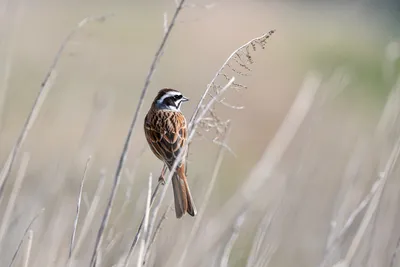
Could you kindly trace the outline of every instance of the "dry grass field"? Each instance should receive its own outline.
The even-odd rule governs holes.
[[[341,266],[400,267],[399,159],[400,147],[400,32],[398,14],[364,5],[362,1],[334,4],[257,1],[191,1],[181,10],[146,94],[131,141],[108,221],[96,257],[96,266],[142,266],[138,258],[144,256],[146,266],[191,266],[282,267]],[[89,266],[124,144],[151,63],[164,35],[165,22],[170,23],[176,8],[175,1],[103,1],[0,0],[0,169],[4,178],[8,158],[17,142],[42,83],[62,43],[71,31],[77,30],[65,47],[54,70],[45,99],[17,154],[0,196],[0,266]],[[172,208],[172,189],[168,188],[165,198],[150,210],[150,230],[147,236],[142,233],[131,255],[129,250],[145,212],[150,172],[154,190],[162,165],[147,147],[142,128],[143,119],[157,91],[164,87],[176,88],[191,99],[182,109],[189,120],[208,84],[231,53],[245,43],[274,29],[277,31],[267,40],[266,48],[248,49],[254,63],[245,63],[251,70],[233,61],[223,70],[228,79],[220,75],[216,82],[222,89],[232,76],[247,88],[231,86],[216,103],[199,125],[188,154],[188,179],[199,213],[197,217],[185,216],[178,221]],[[104,15],[106,20],[91,21],[77,29],[78,23],[87,17]],[[160,201],[162,185],[154,202]],[[81,194],[79,186],[86,172]],[[139,252],[142,240],[145,253]]]

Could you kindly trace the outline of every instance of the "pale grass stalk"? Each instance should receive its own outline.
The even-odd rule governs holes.
[[[280,161],[287,148],[288,148],[298,130],[302,124],[312,105],[313,104],[315,95],[320,86],[322,79],[317,73],[309,73],[304,80],[303,85],[281,125],[271,141],[261,159],[253,169],[249,177],[245,182],[245,184],[241,187],[240,194],[244,199],[244,203],[249,202],[255,194],[258,188],[262,186],[271,175],[274,168]],[[262,177],[265,179],[260,179]]]
[[[129,183],[129,186],[125,194],[125,196],[124,201],[118,214],[115,218],[114,222],[114,226],[118,224],[118,223],[122,218],[122,217],[125,213],[126,209],[128,206],[131,200],[131,194],[137,171],[141,163],[142,156],[146,150],[148,148],[146,147],[141,150],[141,151],[136,159],[136,160],[131,170],[127,168],[125,168],[125,172],[127,179]]]
[[[13,18],[17,17],[14,13],[10,6],[11,1],[7,0],[8,1],[3,1],[4,5],[0,7],[0,60],[4,62],[4,64],[0,65],[0,78],[3,78],[0,82],[0,134],[2,129],[2,121],[5,103],[6,96],[9,88],[9,79],[12,62],[13,52],[13,45],[7,44],[7,41],[10,42],[10,32],[12,31],[15,24],[12,20],[7,18],[6,14]]]
[[[128,206],[131,201],[131,198],[133,185],[134,184],[130,183],[125,194],[124,200],[123,204],[122,204],[119,212],[115,218],[115,220],[113,224],[114,228],[122,219],[123,215],[124,215],[126,210]]]
[[[11,1],[6,1],[4,8],[0,17],[0,51],[5,52],[5,59],[2,58],[1,61],[4,62],[4,73],[3,80],[0,87],[0,132],[2,131],[2,127],[5,103],[6,101],[8,92],[10,88],[9,86],[13,62],[15,46],[15,34],[18,29],[18,26],[21,25],[21,18],[23,18],[25,9],[25,0],[21,0],[17,1],[13,1],[16,7],[14,9],[9,5]]]
[[[128,154],[134,129],[135,128],[138,116],[143,105],[145,95],[146,95],[149,85],[157,64],[162,54],[167,41],[174,26],[177,18],[184,4],[185,0],[181,0],[179,4],[176,9],[171,21],[159,47],[154,57],[148,74],[145,80],[145,83],[141,91],[140,97],[127,134],[124,145],[118,164],[114,177],[113,185],[106,209],[103,216],[100,227],[98,231],[92,256],[90,266],[96,266],[96,255],[101,246],[102,242],[103,236],[104,231],[107,226],[111,212],[111,207],[114,201],[117,187],[118,183],[119,185],[120,176]]]
[[[4,66],[4,76],[2,84],[2,88],[0,88],[0,134],[2,130],[3,118],[5,104],[9,88],[9,82],[11,74],[12,65],[13,53],[13,49],[9,49],[11,50],[7,55]]]
[[[167,219],[167,216],[166,216],[169,210],[171,209],[173,202],[170,202],[169,206],[168,206],[163,214],[160,219],[154,231],[154,233],[151,239],[150,241],[149,239],[148,245],[146,251],[145,262],[147,265],[150,256],[151,248],[155,241],[160,231],[161,231],[163,222]]]
[[[128,262],[128,260],[131,256],[136,246],[138,239],[140,238],[144,222],[145,216],[144,214],[138,228],[138,229],[132,242],[129,250],[126,257],[125,258],[123,266],[127,266]],[[154,202],[156,196],[159,189],[160,183],[158,183],[153,192],[152,195],[150,203],[150,208],[151,208]],[[149,235],[151,234],[150,230],[149,232],[148,230]]]
[[[7,159],[0,173],[0,204],[3,197],[3,192],[5,184],[11,172],[12,167],[19,151],[23,144],[29,131],[33,125],[36,120],[43,103],[47,95],[54,83],[56,76],[55,70],[51,70],[51,75],[46,81],[46,83],[42,86],[26,120],[21,132]]]
[[[31,221],[28,226],[25,230],[25,231],[21,239],[15,252],[9,265],[9,267],[11,267],[14,263],[19,251],[22,246],[25,236],[27,236],[27,235],[33,224],[36,220],[42,213],[45,209],[44,208],[36,214]]]
[[[82,27],[83,27],[88,23],[95,21],[101,22],[111,16],[112,15],[101,15],[99,16],[93,16],[87,17],[80,21],[74,29],[69,33],[61,44],[60,48],[59,49],[56,54],[55,58],[54,58],[49,70],[46,75],[42,83],[42,87],[45,85],[55,69],[57,65],[59,60],[61,57],[66,46]]]
[[[17,197],[18,197],[22,184],[25,177],[26,170],[30,159],[30,154],[27,152],[25,152],[22,157],[20,167],[17,174],[8,202],[7,206],[2,218],[2,222],[0,228],[0,248],[4,246],[3,241],[2,243],[5,234],[8,229],[11,216],[15,206]]]
[[[391,173],[391,164],[395,164],[396,158],[396,152],[396,146],[399,145],[400,139],[398,139],[396,145],[393,149],[386,164],[384,172],[379,175],[379,179],[375,182],[370,192],[353,213],[346,224],[349,227],[357,215],[357,212],[361,212],[366,205],[369,204],[368,208],[353,240],[345,258],[337,263],[335,266],[345,266],[350,265],[353,258],[360,244],[362,238],[378,207],[388,175],[388,169]],[[376,129],[375,134],[378,140],[386,140],[387,132],[392,130],[398,118],[398,112],[399,108],[396,104],[400,98],[400,77],[396,82],[389,95]],[[343,235],[346,228],[345,226],[340,235]]]
[[[197,262],[199,257],[207,250],[214,245],[226,228],[227,223],[232,222],[239,212],[245,208],[259,192],[259,189],[268,181],[271,176],[272,172],[288,148],[309,112],[314,102],[315,96],[320,86],[322,80],[321,75],[311,72],[305,78],[303,84],[300,89],[283,122],[265,150],[261,158],[255,165],[247,179],[236,194],[234,194],[228,202],[221,208],[219,213],[210,221],[207,227],[208,233],[200,237],[197,241],[198,245],[194,248],[197,252],[195,256],[194,262]]]
[[[166,34],[168,30],[168,16],[167,12],[164,12],[164,17],[163,24],[164,34]]]
[[[100,200],[105,188],[104,186],[105,182],[106,175],[104,171],[102,171],[100,177],[99,182],[92,201],[90,207],[84,220],[80,234],[77,239],[74,249],[73,248],[72,253],[67,262],[67,266],[69,266],[70,267],[72,263],[75,258],[77,253],[80,249],[82,245],[85,238],[89,232],[90,228],[92,227],[92,223],[95,215],[97,211]]]
[[[278,246],[274,245],[267,244],[267,248],[265,250],[263,254],[261,254],[255,266],[258,267],[267,267],[269,264],[272,258],[272,257],[276,251]]]
[[[112,112],[113,105],[115,101],[114,92],[108,91],[99,90],[95,92],[92,101],[92,109],[83,130],[83,133],[78,142],[79,150],[76,152],[77,156],[74,160],[78,163],[76,168],[81,168],[80,166],[85,163],[89,155],[93,154],[95,145],[98,141],[100,137],[99,133],[103,132],[106,127],[108,121]]]
[[[257,230],[247,262],[246,267],[251,267],[256,266],[257,257],[261,257],[260,256],[261,247],[269,229],[272,221],[274,217],[277,212],[278,208],[276,208],[272,213],[268,212],[265,215],[261,221],[259,225]]]
[[[24,267],[28,267],[29,266],[29,262],[31,254],[32,245],[33,237],[34,233],[33,230],[29,230],[28,233],[27,241],[27,245],[26,250],[24,256],[24,261],[23,265]]]
[[[341,182],[340,188],[335,197],[332,213],[330,220],[330,230],[326,241],[323,259],[319,265],[321,267],[332,265],[332,262],[335,262],[340,253],[342,242],[346,233],[355,220],[368,204],[374,193],[375,185],[373,185],[369,193],[368,193],[361,199],[362,196],[357,197],[357,199],[354,198],[354,193],[357,189],[356,184],[357,184],[358,174],[366,155],[368,154],[366,150],[367,144],[366,140],[359,140],[357,142],[348,162]],[[379,183],[379,180],[374,183]]]
[[[368,258],[366,261],[369,266],[375,266],[380,264],[389,265],[388,248],[390,241],[394,238],[393,234],[398,225],[396,222],[398,215],[399,189],[397,184],[393,184],[398,181],[399,174],[395,172],[391,176],[391,182],[386,182],[390,184],[382,190],[377,209],[376,214],[371,222],[372,227],[370,243],[368,254]],[[397,138],[399,135],[399,109],[398,105],[400,98],[400,75],[389,96],[380,120],[379,124],[385,131],[379,132],[377,128],[378,140],[382,142],[380,150],[385,154],[380,155],[382,159],[386,159],[386,153],[393,149],[393,137]],[[396,165],[398,165],[398,159],[396,159]],[[400,142],[400,138],[396,141]],[[381,160],[380,163],[385,162]]]
[[[145,252],[146,245],[148,242],[148,226],[149,222],[150,204],[152,192],[152,174],[150,173],[149,177],[148,188],[147,201],[146,201],[144,222],[143,233],[140,244],[139,256],[138,257],[137,263],[137,267],[144,265],[144,261],[146,250]],[[129,262],[131,260],[128,260],[128,264]]]
[[[83,175],[81,180],[80,187],[77,204],[75,220],[74,221],[73,230],[71,238],[69,252],[68,259],[72,258],[71,257],[74,246],[75,239],[77,228],[80,212],[81,203],[82,197],[83,188],[89,166],[91,160],[91,156],[89,156],[87,160]]]
[[[87,192],[83,192],[82,199],[86,209],[89,209],[90,207],[90,203]]]
[[[156,218],[162,203],[166,195],[167,190],[170,183],[171,179],[175,172],[178,165],[184,157],[187,150],[187,147],[193,138],[200,121],[204,118],[207,113],[218,99],[227,91],[235,80],[235,77],[232,77],[228,83],[220,90],[218,95],[212,98],[197,118],[194,124],[193,123],[193,128],[188,137],[185,145],[184,149],[181,149],[176,158],[168,176],[165,181],[165,185],[157,202],[154,208],[152,213],[149,233],[152,233]]]
[[[240,230],[243,223],[244,223],[245,217],[245,213],[242,213],[242,214],[237,217],[239,218],[237,218],[231,235],[230,238],[226,244],[223,251],[221,260],[220,265],[220,267],[228,267],[229,260],[232,249],[239,235]]]
[[[188,128],[190,133],[191,132],[193,131],[193,127],[195,123],[195,120],[200,110],[207,95],[209,95],[210,90],[215,84],[216,80],[223,70],[229,63],[236,54],[243,49],[245,49],[251,45],[253,43],[270,37],[275,31],[276,30],[273,30],[269,32],[258,37],[254,38],[247,42],[231,53],[231,54],[222,65],[208,85],[196,107],[194,112],[189,122]]]
[[[224,145],[221,145],[218,153],[217,158],[211,178],[201,206],[195,219],[193,226],[184,246],[184,248],[182,252],[177,266],[182,266],[188,250],[200,226],[203,216],[208,204],[218,176],[221,165],[224,157],[225,147]],[[222,144],[227,144],[231,129],[230,124],[226,127],[228,128],[223,139]]]
[[[3,193],[4,186],[13,166],[16,157],[25,140],[28,133],[30,129],[33,125],[39,113],[43,103],[49,91],[54,83],[56,76],[56,72],[55,70],[60,59],[63,53],[66,46],[79,30],[89,22],[94,21],[103,21],[107,16],[96,16],[94,17],[89,17],[82,20],[67,36],[62,43],[54,58],[52,63],[42,83],[41,82],[41,87],[35,100],[28,116],[25,122],[21,132],[15,144],[8,157],[6,162],[1,171],[0,176],[0,201],[1,201]]]
[[[124,201],[120,209],[118,214],[115,217],[115,219],[112,227],[116,227],[118,223],[122,220],[124,214],[131,201],[132,192],[133,186],[135,179],[136,174],[141,162],[142,156],[147,149],[147,147],[144,147],[139,154],[131,170],[127,168],[125,168],[125,174],[129,183],[129,186],[126,191]],[[108,246],[109,248],[107,249],[111,249],[113,247]]]
[[[366,151],[362,149],[365,145],[364,142],[357,142],[348,162],[341,183],[339,192],[337,194],[334,202],[335,204],[331,218],[330,229],[326,244],[325,253],[328,253],[331,248],[332,244],[336,242],[336,240],[340,239],[340,232],[347,227],[344,226],[346,222],[344,217],[347,216],[349,207],[350,204],[348,200],[354,189],[354,185],[357,175],[358,171],[361,167],[361,164]],[[357,216],[358,212],[354,213],[353,211],[354,216]],[[352,217],[350,215],[349,219]],[[346,231],[345,229],[343,233]]]
[[[330,242],[327,250],[331,249],[332,245],[339,241],[345,234],[353,224],[358,215],[361,213],[370,202],[377,191],[379,189],[382,182],[382,177],[379,177],[374,183],[372,186],[370,191],[359,204],[351,213],[345,223],[343,227],[335,237]]]
[[[120,242],[121,242],[122,238],[123,238],[124,232],[118,232],[110,241],[107,245],[104,250],[105,250],[105,254],[107,254],[111,252],[111,251],[114,247],[114,246]]]
[[[220,265],[220,256],[222,253],[224,247],[225,246],[221,245],[215,249],[216,252],[212,254],[210,262],[210,264],[207,263],[207,265],[203,264],[202,266],[205,266],[216,267]],[[220,252],[221,250],[221,254]],[[195,266],[197,266],[196,264]]]
[[[353,259],[360,245],[362,239],[379,205],[380,200],[387,180],[390,174],[391,174],[400,154],[400,139],[399,137],[392,151],[384,169],[384,171],[379,174],[380,182],[377,186],[378,187],[370,202],[355,236],[354,237],[344,259],[340,261],[334,265],[335,267],[342,266],[350,266]]]
[[[118,224],[122,219],[128,206],[131,201],[131,199],[133,184],[129,178],[128,177],[129,185],[125,193],[124,201],[120,208],[119,212],[115,217],[115,219],[113,223],[110,228],[110,232],[109,236],[114,230],[116,231]],[[105,248],[105,253],[108,254],[113,248],[123,237],[125,233],[123,231],[119,231],[121,232],[116,233],[114,237],[108,237],[111,238],[111,239]],[[130,175],[128,170],[126,168],[127,174],[127,175],[132,177],[133,178],[134,177]]]

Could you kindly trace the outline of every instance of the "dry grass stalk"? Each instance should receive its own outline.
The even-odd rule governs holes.
[[[215,245],[219,238],[226,228],[226,225],[234,220],[240,211],[244,210],[255,196],[257,196],[258,190],[266,183],[275,167],[279,162],[281,158],[288,148],[290,144],[306,117],[314,102],[315,95],[320,87],[321,79],[320,75],[310,72],[306,77],[295,99],[284,120],[259,161],[258,161],[243,185],[220,210],[215,217],[211,220],[207,226],[208,231],[207,235],[199,237],[198,243],[203,245],[194,247],[196,251],[194,262],[196,262],[201,255]]]
[[[0,174],[0,201],[3,193],[4,186],[13,166],[16,157],[25,140],[28,133],[30,129],[33,125],[40,111],[42,105],[49,91],[54,83],[56,76],[56,72],[55,70],[60,59],[63,53],[65,48],[70,41],[83,26],[92,21],[104,21],[108,16],[98,16],[94,17],[89,17],[82,20],[67,36],[62,43],[48,71],[45,76],[40,89],[32,107],[23,127],[21,132]]]
[[[221,165],[224,157],[225,147],[224,145],[221,145],[218,153],[211,180],[210,181],[201,206],[199,209],[192,228],[183,250],[179,259],[178,266],[182,266],[187,253],[189,247],[193,240],[199,228],[206,208],[210,199],[211,194],[214,188],[215,183],[218,176]],[[227,144],[230,133],[230,125],[228,125],[224,139],[222,143]]]
[[[143,149],[142,149],[135,161],[134,165],[130,171],[128,168],[125,168],[125,175],[127,176],[127,180],[129,183],[129,185],[125,193],[124,201],[110,228],[110,232],[111,231],[117,228],[119,223],[122,219],[130,202],[131,202],[132,192],[134,182],[135,178],[138,168],[140,165],[142,156],[145,151],[146,151],[147,147]],[[112,243],[108,244],[106,248],[106,252],[109,252],[113,247],[113,246],[117,244],[116,238],[115,238],[110,242]],[[118,233],[120,239],[125,235],[126,234],[122,232]],[[151,201],[151,205],[153,201],[153,199],[152,198]],[[143,223],[144,217],[143,218],[143,219],[141,223]]]
[[[396,143],[392,151],[384,169],[379,175],[379,182],[376,191],[371,200],[361,223],[352,241],[350,246],[344,259],[340,261],[333,266],[350,266],[352,261],[364,235],[376,211],[380,201],[384,187],[389,176],[391,174],[400,154],[400,137]]]
[[[264,154],[251,173],[249,177],[241,188],[241,195],[244,199],[244,203],[250,201],[255,194],[255,191],[263,185],[269,177],[277,164],[278,164],[284,153],[290,144],[305,118],[314,101],[314,97],[321,84],[321,77],[317,74],[313,73],[309,73],[306,77],[302,86],[284,120],[273,138],[269,144]]]
[[[0,50],[3,54],[0,54],[0,61],[5,63],[0,66],[0,77],[2,80],[0,83],[0,133],[2,130],[2,123],[4,111],[5,104],[9,88],[9,84],[14,55],[14,50],[13,35],[17,27],[16,26],[20,24],[20,20],[22,16],[23,10],[23,2],[17,1],[13,1],[16,7],[12,8],[11,1],[4,1],[4,5],[0,9]]]
[[[2,89],[0,91],[0,133],[2,129],[4,108],[5,106],[5,102],[9,88],[9,79],[11,75],[12,61],[13,55],[13,51],[11,51],[10,53],[9,51],[7,58],[6,58],[3,83]]]
[[[37,213],[30,222],[28,226],[25,230],[23,235],[13,256],[9,265],[9,267],[11,267],[14,263],[19,251],[21,248],[24,240],[27,235],[33,224],[39,216],[43,213],[45,209],[43,209]]]
[[[367,228],[375,215],[379,205],[380,200],[382,197],[384,187],[394,165],[397,160],[398,154],[396,155],[400,139],[398,139],[387,161],[383,172],[379,174],[379,179],[374,184],[370,192],[351,214],[343,228],[340,232],[336,241],[344,235],[359,213],[368,205],[368,209],[364,215],[363,219],[357,230],[356,236],[353,239],[351,245],[348,250],[345,259],[338,262],[335,266],[342,264],[343,266],[350,265],[360,245],[361,240],[367,230]],[[395,127],[395,124],[398,118],[398,108],[395,104],[399,98],[399,79],[392,89],[389,95],[376,129],[375,134],[377,140],[380,141],[386,140],[388,133],[392,132]]]
[[[191,117],[188,125],[189,133],[194,132],[195,124],[201,124],[201,127],[207,131],[213,128],[217,131],[217,137],[212,141],[215,143],[221,145],[222,143],[218,141],[219,137],[223,136],[223,132],[222,129],[226,129],[226,122],[221,121],[211,108],[210,111],[210,116],[208,117],[203,116],[203,120],[197,120],[201,110],[205,108],[204,104],[207,97],[211,97],[211,99],[220,94],[218,91],[224,87],[218,80],[220,78],[225,81],[229,81],[232,77],[227,71],[229,70],[239,76],[248,76],[245,72],[249,72],[252,70],[248,66],[254,63],[254,61],[251,55],[251,51],[256,51],[257,46],[264,49],[270,36],[276,31],[271,29],[271,31],[259,37],[254,38],[247,42],[231,53],[231,54],[222,65],[210,82],[201,97]],[[234,109],[242,109],[242,106],[236,106],[226,103],[225,98],[220,98],[217,102],[227,107]],[[230,86],[237,91],[247,87],[241,84],[235,82]],[[188,141],[188,147],[186,157],[187,158],[189,154],[190,145],[191,141]],[[232,67],[234,63],[239,67]],[[232,153],[228,146],[228,150]],[[186,167],[186,172],[189,170]]]
[[[277,212],[278,208],[274,208],[276,209],[272,212],[273,213],[267,212],[264,217],[261,221],[258,227],[252,246],[247,262],[246,267],[259,266],[257,265],[260,265],[255,263],[260,261],[263,255],[261,250],[263,242],[265,239],[268,232],[270,228],[271,223],[274,217]],[[274,251],[272,249],[272,251],[268,249],[268,253],[264,253],[264,256],[269,258],[270,260]],[[262,265],[265,266],[267,265]]]
[[[338,195],[338,200],[342,201],[341,208],[333,221],[335,222],[338,220],[343,222],[335,226],[335,232],[332,228],[328,241],[324,258],[320,266],[331,266],[333,262],[337,261],[338,252],[341,248],[341,242],[350,228],[354,223],[359,214],[368,206],[373,198],[381,187],[382,181],[382,176],[379,177],[372,186],[370,191],[359,203],[355,208],[349,211],[350,215],[347,215],[348,208],[343,200],[343,196]],[[397,104],[399,99],[400,85],[398,78],[388,97],[375,131],[375,137],[381,148],[383,143],[387,143],[388,136],[396,127],[396,122],[398,119],[398,108]],[[349,165],[353,165],[353,169],[361,164],[361,157],[365,154],[365,150],[356,149],[354,156],[353,154],[354,160],[349,161]],[[349,189],[349,186],[343,185],[344,189],[347,194],[351,194],[352,188]],[[336,263],[345,265],[349,263],[343,260]],[[344,179],[344,182],[350,183],[345,180],[352,180],[352,176]],[[339,218],[345,216],[349,217],[344,221]],[[355,175],[356,170],[353,170],[351,175]],[[369,249],[369,253],[371,253],[372,246]]]
[[[32,246],[33,236],[34,233],[33,230],[29,230],[28,232],[27,245],[26,250],[24,256],[23,267],[28,267],[29,265],[29,261],[30,259]]]
[[[2,241],[3,241],[4,236],[9,226],[9,224],[11,217],[12,212],[14,209],[16,202],[16,200],[19,194],[23,181],[25,177],[26,170],[30,159],[30,154],[26,152],[25,152],[22,157],[21,162],[13,188],[11,192],[6,209],[2,218],[2,222],[0,228],[0,248],[4,245]]]
[[[393,168],[387,175],[386,181],[381,193],[374,217],[371,223],[371,237],[367,260],[369,266],[384,265],[389,265],[391,261],[389,254],[396,254],[396,247],[390,248],[389,243],[395,244],[394,234],[398,234],[398,223],[395,221],[398,220],[399,185],[396,183],[399,176],[394,169],[394,165],[398,165],[398,159],[396,159],[391,168]],[[399,134],[399,109],[397,104],[400,99],[400,77],[396,77],[398,78],[389,95],[383,112],[376,130],[377,139],[381,142],[381,148],[382,154],[380,163],[385,163],[385,159],[392,160],[393,150],[400,141]],[[387,166],[388,162],[386,162],[385,173]]]
[[[0,204],[2,199],[4,187],[11,172],[13,165],[18,153],[24,142],[29,131],[33,125],[36,120],[42,105],[44,101],[56,78],[56,74],[54,70],[51,70],[51,76],[47,79],[45,84],[41,88],[26,120],[22,130],[4,165],[0,173]]]
[[[154,231],[154,233],[151,239],[148,243],[148,245],[146,251],[145,262],[147,265],[150,256],[151,248],[155,241],[162,228],[163,221],[164,222],[167,218],[167,214],[168,212],[172,207],[173,202],[171,201],[161,217]]]
[[[80,187],[77,204],[75,220],[74,221],[73,230],[70,243],[69,254],[68,259],[70,259],[72,254],[73,249],[74,247],[75,239],[77,228],[80,212],[81,202],[82,198],[83,186],[86,178],[89,165],[91,160],[91,156],[89,156],[89,158],[87,160],[83,175],[81,180]]]
[[[102,195],[105,188],[104,185],[106,176],[104,171],[102,171],[100,177],[97,188],[96,190],[92,201],[90,207],[84,220],[80,234],[77,239],[74,249],[73,248],[72,253],[67,262],[67,266],[71,266],[72,263],[75,258],[77,253],[80,249],[82,245],[85,238],[89,232],[91,226],[95,215],[97,211],[101,196]]]
[[[120,157],[114,178],[113,184],[111,192],[106,209],[104,213],[98,233],[96,239],[94,249],[92,255],[91,262],[90,266],[96,266],[96,255],[101,245],[104,231],[108,223],[111,212],[111,208],[115,197],[117,186],[119,184],[120,176],[129,151],[131,140],[140,110],[142,109],[144,98],[148,89],[149,85],[157,64],[161,56],[164,49],[166,43],[175,24],[175,22],[184,4],[185,0],[181,0],[175,11],[174,15],[165,34],[159,47],[154,57],[148,74],[146,78],[144,86],[142,89],[138,104],[135,112],[125,140],[124,146]]]
[[[250,46],[255,51],[257,43],[261,48],[265,48],[266,42],[269,38],[276,30],[271,30],[271,31],[259,37],[254,38],[249,41],[234,51],[232,53],[222,65],[208,85],[200,100],[197,105],[188,125],[189,132],[193,131],[194,124],[197,117],[201,109],[206,97],[210,94],[210,90],[218,88],[217,81],[218,77],[222,76],[229,80],[229,77],[223,72],[225,68],[229,67],[230,62],[235,59],[240,61],[243,56],[250,64],[254,62],[250,54]],[[246,64],[243,63],[239,63],[242,68],[249,70]],[[233,70],[237,73],[241,75],[241,72]],[[240,87],[236,84],[234,85]]]
[[[366,154],[367,142],[363,139],[359,139],[357,142],[348,162],[341,182],[340,189],[335,198],[334,204],[335,203],[330,221],[330,229],[325,247],[324,257],[319,267],[330,266],[341,256],[339,254],[348,231],[358,217],[360,213],[364,211],[366,207],[369,203],[376,190],[376,183],[379,183],[379,180],[375,182],[370,191],[360,200],[361,196],[355,199],[354,195],[354,191],[357,191],[357,184],[358,180],[363,178],[358,175],[363,163],[366,158],[367,152]],[[356,205],[355,209],[352,208]]]
[[[143,234],[141,239],[140,246],[139,254],[137,262],[137,267],[144,265],[144,262],[147,244],[149,239],[148,232],[149,221],[150,205],[151,198],[152,192],[152,176],[151,174],[149,175],[148,190],[147,199],[145,209],[144,225],[143,230]],[[128,262],[129,264],[129,259]]]
[[[333,248],[334,250],[334,245],[337,245],[338,243],[344,236],[348,231],[349,229],[353,224],[358,215],[360,214],[371,201],[374,196],[379,188],[380,188],[382,181],[382,177],[379,177],[377,181],[375,181],[370,191],[359,204],[351,213],[345,223],[336,236],[330,238],[332,239],[328,239],[326,255],[326,257]]]
[[[143,148],[136,159],[136,160],[131,170],[127,168],[125,168],[125,172],[129,186],[126,191],[124,201],[121,207],[119,212],[116,216],[113,224],[114,226],[118,224],[121,220],[131,200],[131,198],[133,186],[135,179],[136,174],[141,163],[142,156],[146,150],[147,148],[148,147],[144,148]]]
[[[245,220],[245,217],[246,213],[242,213],[244,214],[239,215],[234,225],[232,233],[229,239],[224,248],[223,253],[221,258],[220,267],[226,267],[230,266],[228,264],[231,252],[234,245],[239,235],[241,227]]]
[[[123,266],[126,266],[127,264],[128,258],[131,257],[132,254],[136,246],[137,242],[141,235],[143,225],[145,217],[145,215],[144,215],[139,226],[137,231],[133,239],[128,252]],[[160,185],[160,183],[158,183],[154,190],[152,194],[150,205],[150,209],[151,208],[154,202],[156,196],[158,192]],[[149,232],[149,236],[151,233],[152,232]]]

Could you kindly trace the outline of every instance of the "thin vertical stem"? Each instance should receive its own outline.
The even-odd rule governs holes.
[[[148,74],[146,78],[144,86],[142,89],[138,104],[126,137],[124,145],[118,164],[114,177],[114,180],[110,196],[108,202],[107,207],[104,213],[102,220],[96,239],[94,249],[92,255],[91,262],[91,266],[96,266],[96,255],[101,245],[103,237],[104,231],[108,223],[111,212],[111,207],[114,201],[117,187],[119,183],[121,172],[125,163],[130,146],[131,140],[140,110],[142,109],[144,98],[146,94],[154,72],[157,64],[161,56],[167,41],[174,26],[177,18],[184,4],[185,0],[181,0],[175,11],[174,15],[169,25],[168,29],[163,38],[159,48],[156,53],[154,57]]]

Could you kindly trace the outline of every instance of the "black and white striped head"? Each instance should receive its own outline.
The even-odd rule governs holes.
[[[175,111],[180,111],[181,104],[184,102],[188,101],[189,99],[183,96],[181,92],[178,91],[173,89],[166,88],[160,90],[153,103],[157,109],[165,109]]]

